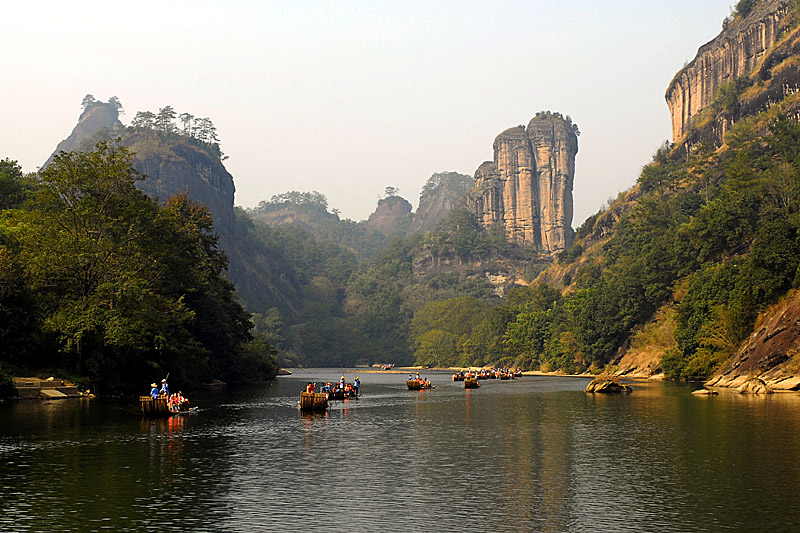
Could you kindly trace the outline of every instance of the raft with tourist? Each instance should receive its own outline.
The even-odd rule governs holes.
[[[428,378],[421,378],[418,372],[415,376],[410,374],[406,382],[408,390],[426,390],[431,389],[435,387]]]
[[[143,414],[150,416],[167,416],[182,415],[192,413],[196,411],[198,407],[190,407],[190,403],[188,399],[183,396],[181,391],[170,395],[167,379],[163,378],[160,390],[155,382],[151,384],[151,390],[149,395],[139,397],[140,405]]]
[[[346,383],[344,375],[339,382],[334,383],[330,382],[322,382],[318,389],[316,383],[308,382],[305,390],[300,393],[300,400],[298,403],[299,408],[304,411],[317,411],[327,409],[330,401],[344,401],[350,399],[357,399],[361,395],[360,386],[360,380],[358,376],[355,377],[353,383]]]
[[[480,383],[477,378],[478,377],[472,377],[470,378],[466,378],[464,381],[464,388],[467,389],[471,389],[478,388],[480,387]]]
[[[298,404],[301,411],[325,411],[328,407],[328,395],[324,393],[306,392],[304,391],[300,393],[300,400]]]

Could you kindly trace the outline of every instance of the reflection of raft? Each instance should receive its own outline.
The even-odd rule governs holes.
[[[139,396],[140,404],[143,414],[153,416],[168,416],[185,414],[193,412],[196,408],[196,407],[189,409],[188,404],[183,404],[181,410],[177,411],[170,411],[168,405],[166,396],[161,396],[155,399],[148,395],[149,396]]]
[[[468,378],[464,380],[464,388],[467,389],[476,388],[480,387],[480,384],[476,378]]]
[[[431,389],[433,385],[429,382],[425,382],[420,380],[412,379],[414,380],[407,380],[406,383],[409,390],[414,390]]]
[[[302,411],[318,411],[327,409],[328,405],[328,398],[326,393],[315,393],[301,392],[300,397],[299,406]]]

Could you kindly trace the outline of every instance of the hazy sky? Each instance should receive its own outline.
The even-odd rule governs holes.
[[[575,228],[609,198],[630,187],[662,141],[671,138],[668,111],[663,95],[674,74],[716,35],[735,0],[483,1],[392,0],[352,1],[228,1],[46,2],[30,0],[5,6],[0,41],[4,78],[0,110],[0,156],[18,160],[25,171],[35,171],[77,123],[82,98],[88,93],[103,101],[117,95],[126,112],[121,118],[127,125],[137,112],[166,106],[214,121],[237,189],[236,204],[249,207],[280,192],[318,190],[347,218],[363,221],[374,209],[386,186],[393,186],[416,207],[421,186],[435,172],[451,170],[472,175],[481,162],[492,159],[492,140],[506,128],[526,123],[541,109],[569,114],[581,129],[574,187]]]

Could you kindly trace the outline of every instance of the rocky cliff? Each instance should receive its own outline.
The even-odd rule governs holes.
[[[418,207],[408,228],[407,234],[422,233],[434,230],[439,222],[451,211],[461,203],[469,189],[473,186],[474,182],[471,176],[452,172],[443,172],[432,175],[421,192]]]
[[[77,124],[68,137],[60,142],[44,164],[43,168],[49,165],[52,161],[54,156],[61,152],[92,150],[96,141],[111,139],[111,132],[123,127],[118,118],[119,114],[119,107],[104,103],[97,103],[84,109]]]
[[[136,169],[147,178],[140,184],[140,188],[149,195],[164,200],[179,193],[184,192],[195,201],[207,206],[212,215],[216,230],[221,238],[221,247],[227,250],[232,244],[235,231],[234,199],[235,189],[233,178],[218,158],[205,149],[197,142],[174,135],[160,137],[153,132],[127,132],[122,138],[122,144],[134,152],[133,163]]]
[[[404,236],[407,229],[412,221],[411,204],[403,198],[398,196],[390,196],[379,201],[375,211],[371,214],[365,223],[365,228],[367,232],[374,231],[379,233],[386,237],[395,235]]]
[[[51,162],[54,155],[62,151],[79,151],[92,150],[96,141],[120,138],[121,144],[133,151],[132,164],[146,179],[137,185],[146,193],[163,201],[180,192],[185,192],[196,202],[207,205],[213,217],[216,230],[220,235],[222,248],[230,248],[235,230],[235,219],[233,207],[235,187],[232,178],[218,158],[197,141],[174,134],[163,134],[153,131],[140,131],[124,127],[118,118],[118,106],[97,102],[86,108],[70,135],[58,145],[55,151],[48,159],[45,166]]]
[[[793,291],[780,302],[763,313],[749,338],[740,348],[735,356],[727,362],[706,384],[712,386],[739,387],[751,378],[758,378],[764,381],[770,388],[778,390],[800,390],[800,291]]]
[[[569,119],[565,119],[558,114],[540,113],[526,126],[510,128],[499,135],[494,142],[494,159],[480,165],[475,174],[475,186],[466,199],[467,206],[485,228],[499,223],[503,225],[509,242],[550,253],[566,249],[572,242],[573,199],[572,194],[576,156],[578,149],[576,129]]]
[[[761,68],[775,46],[785,35],[785,31],[793,24],[794,0],[762,0],[744,17],[733,18],[725,29],[714,39],[699,49],[695,59],[675,75],[668,87],[665,97],[670,111],[673,136],[673,142],[679,142],[693,127],[697,127],[698,115],[715,103],[722,87],[744,77],[757,83],[770,80],[772,72]],[[728,108],[727,116],[713,124],[715,144],[719,145],[724,134],[741,114],[750,114],[753,110],[743,113]],[[786,88],[782,84],[776,88],[785,93]]]

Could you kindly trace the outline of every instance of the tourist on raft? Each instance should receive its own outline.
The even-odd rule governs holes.
[[[159,390],[156,384],[157,383],[152,383],[151,386],[150,396],[154,399],[158,398],[159,394]]]
[[[188,400],[183,397],[180,391],[176,394],[169,395],[168,403],[168,407],[171,412],[176,412],[181,411],[184,404],[188,404]]]

